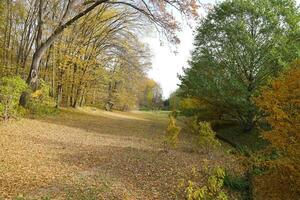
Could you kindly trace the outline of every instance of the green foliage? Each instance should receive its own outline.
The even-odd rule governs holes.
[[[170,110],[180,110],[180,108],[181,98],[180,98],[178,93],[180,92],[177,89],[176,91],[170,94],[169,100],[169,104]]]
[[[225,172],[223,168],[219,167],[216,167],[213,172],[213,174],[208,177],[207,183],[203,186],[201,186],[196,183],[192,181],[188,181],[188,185],[186,189],[186,198],[189,200],[227,200],[228,198],[226,194],[223,190],[224,180],[225,176]]]
[[[35,116],[40,116],[53,115],[58,113],[60,111],[59,110],[55,108],[55,103],[53,98],[51,97],[50,96],[50,85],[43,81],[40,81],[39,88],[34,92],[30,95],[30,98],[28,104],[29,113]]]
[[[224,180],[224,184],[225,186],[230,188],[231,189],[239,191],[245,191],[249,189],[249,182],[247,178],[243,176],[234,176],[227,172],[225,174]]]
[[[249,200],[252,199],[252,195],[250,189],[250,182],[248,176],[237,176],[232,174],[227,171],[226,171],[224,179],[224,186],[232,190],[237,191],[241,193],[242,197],[241,199],[245,200]]]
[[[246,134],[244,134],[244,132],[243,128],[237,125],[233,124],[229,122],[227,123],[214,124],[214,130],[216,130],[218,137],[219,138],[235,147],[235,152],[238,153],[246,154],[264,149],[268,144],[268,142],[261,137],[261,134],[259,129],[255,128]]]
[[[247,146],[241,145],[237,145],[236,148],[236,152],[241,155],[243,156],[250,157],[252,154],[253,153],[251,149],[250,150]]]
[[[195,116],[187,118],[186,117],[185,123],[188,129],[188,131],[194,135],[197,135],[199,132],[199,125],[198,118]]]
[[[171,113],[169,116],[169,120],[166,132],[165,139],[165,143],[172,147],[176,147],[176,146],[178,142],[178,136],[180,132],[181,128],[176,125],[176,116],[175,118],[174,113]]]
[[[100,195],[103,191],[101,189],[94,187],[87,187],[89,188],[80,189],[82,190],[78,189],[73,191],[68,192],[67,197],[66,199],[69,200],[75,199],[80,200],[97,200],[99,199],[101,195]]]
[[[184,75],[180,77],[181,81],[180,89],[185,97],[200,98],[207,104],[217,108],[221,108],[227,114],[229,119],[234,119],[240,122],[245,130],[250,130],[256,122],[258,113],[256,107],[252,101],[252,97],[257,95],[261,86],[266,85],[270,78],[274,77],[284,69],[288,63],[298,57],[299,53],[299,40],[295,40],[295,36],[299,33],[299,13],[294,2],[290,0],[283,1],[263,0],[228,0],[216,5],[208,14],[207,17],[200,21],[195,40],[195,47],[190,64],[190,68],[185,69]]]
[[[208,151],[209,153],[210,149],[215,149],[220,146],[221,146],[221,143],[215,138],[216,134],[212,129],[210,123],[206,122],[199,122],[198,134],[198,138],[197,142],[199,146],[199,147],[204,148],[204,151],[205,149],[207,153]]]
[[[19,77],[4,77],[0,79],[0,116],[5,120],[7,120],[12,117],[16,115],[17,115],[18,105],[21,94],[27,89],[27,86],[24,80],[23,80]]]

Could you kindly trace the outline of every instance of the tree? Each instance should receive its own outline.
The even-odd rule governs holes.
[[[134,108],[137,103],[137,98],[143,87],[141,84],[146,76],[146,71],[149,67],[149,51],[145,45],[141,43],[134,34],[133,30],[137,27],[135,15],[115,9],[104,10],[100,13],[95,11],[90,13],[68,29],[61,36],[54,44],[52,52],[49,60],[55,63],[40,69],[40,74],[46,79],[52,81],[55,89],[53,93],[57,100],[57,106],[61,105],[76,107],[88,104],[104,107],[108,110],[116,109],[125,111]],[[49,70],[51,66],[54,73]],[[72,33],[77,32],[76,36]],[[105,105],[101,104],[102,101]]]
[[[216,5],[200,23],[196,33],[195,42],[195,49],[192,54],[192,59],[190,63],[191,68],[185,69],[184,75],[180,77],[181,81],[181,88],[185,97],[195,97],[200,98],[209,104],[223,109],[234,119],[238,120],[245,130],[251,130],[257,119],[257,111],[252,101],[252,97],[258,93],[258,89],[267,83],[270,77],[274,77],[293,60],[299,55],[299,42],[296,38],[299,33],[299,12],[293,0],[281,0],[277,1],[267,0],[228,0],[220,4]]]
[[[35,19],[36,15],[33,9],[32,0],[28,1],[16,1],[9,0],[5,1],[0,1],[0,19],[1,23],[0,28],[0,43],[1,47],[0,54],[0,59],[2,63],[1,68],[1,76],[8,75],[19,75],[20,71],[25,68],[26,62],[30,54],[33,44],[34,39],[36,34],[35,30]]]
[[[163,103],[162,98],[162,90],[159,84],[153,80],[151,79],[145,79],[144,88],[143,93],[140,98],[140,103],[139,103],[141,108],[152,109],[152,110],[161,108]]]
[[[299,195],[300,181],[300,106],[300,60],[298,60],[291,69],[279,77],[272,81],[269,87],[265,87],[262,91],[261,95],[254,99],[257,105],[265,114],[265,120],[272,128],[263,132],[263,137],[271,143],[272,147],[279,151],[280,158],[269,162],[275,171],[275,175],[274,180],[282,185],[287,185],[289,188],[283,187]],[[281,192],[288,193],[287,191],[279,191]]]
[[[112,58],[114,61],[108,68],[108,73],[109,79],[107,85],[107,95],[105,108],[110,111],[113,107],[116,109],[124,111],[132,109],[137,107],[138,102],[138,98],[143,91],[146,77],[146,72],[150,66],[149,57],[150,59],[149,50],[144,44],[139,42],[137,38],[133,37],[130,39],[126,38],[123,42],[123,48],[119,48],[114,50]]]
[[[26,82],[34,89],[37,85],[39,68],[42,57],[45,53],[64,30],[92,11],[98,9],[108,9],[117,7],[117,8],[135,12],[138,15],[145,17],[170,38],[171,41],[178,42],[175,32],[179,27],[178,23],[176,21],[171,8],[175,9],[187,16],[196,15],[196,11],[197,7],[196,0],[191,0],[185,1],[181,0],[169,1],[157,1],[153,0],[147,1],[125,1],[103,0],[92,0],[88,1],[66,0],[57,1],[37,0],[36,5],[38,9],[36,47],[33,54],[31,68]],[[22,105],[26,104],[26,95],[25,92],[20,101]],[[46,25],[44,19],[47,17],[54,20],[48,22],[50,28],[44,26]],[[45,34],[45,28],[47,28],[47,32],[51,34]]]

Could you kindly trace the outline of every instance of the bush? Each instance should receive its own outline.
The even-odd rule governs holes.
[[[188,129],[188,131],[194,135],[197,135],[199,132],[199,127],[198,118],[195,116],[187,118],[186,117],[185,123]]]
[[[180,132],[181,128],[176,125],[176,116],[177,116],[176,112],[172,112],[169,116],[169,120],[168,125],[166,132],[165,139],[165,143],[172,147],[176,147],[176,146],[178,142],[178,136]]]
[[[18,106],[20,97],[22,93],[23,92],[28,88],[27,85],[24,80],[23,80],[19,77],[4,77],[0,79],[0,116],[5,120],[7,120],[12,117],[16,115],[17,115]]]
[[[212,129],[210,123],[206,122],[199,122],[198,136],[198,140],[197,141],[198,145],[208,152],[211,150],[209,149],[215,149],[220,146],[221,146],[221,143],[215,138],[216,134]]]
[[[228,198],[226,194],[222,189],[224,184],[225,173],[224,169],[220,167],[216,167],[213,172],[213,174],[208,177],[207,183],[203,186],[201,186],[195,182],[191,181],[188,181],[188,185],[186,189],[186,196],[187,200],[227,200]]]
[[[53,98],[51,97],[50,96],[50,85],[43,81],[40,81],[39,87],[35,92],[31,93],[28,104],[28,108],[31,114],[37,116],[42,116],[56,114],[58,111],[59,110],[55,108],[55,102]]]

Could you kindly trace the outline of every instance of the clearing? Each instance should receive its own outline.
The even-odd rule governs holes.
[[[0,125],[0,199],[14,199],[21,196],[27,199],[110,199],[164,199],[183,199],[183,190],[178,187],[180,179],[188,179],[192,174],[192,168],[200,169],[206,162],[211,166],[219,165],[237,168],[237,161],[233,156],[220,152],[214,152],[210,155],[195,151],[190,138],[183,132],[180,137],[180,143],[176,149],[168,151],[164,151],[163,138],[167,123],[167,112],[132,112],[128,113],[112,112],[107,112],[92,108],[85,108],[80,110],[62,110],[60,114],[56,116],[38,119],[23,119],[6,123]]]

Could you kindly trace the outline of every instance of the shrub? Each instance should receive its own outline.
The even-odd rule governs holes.
[[[213,174],[208,177],[207,183],[203,186],[201,186],[195,182],[191,181],[188,181],[188,185],[186,189],[186,198],[189,200],[227,200],[228,198],[226,194],[222,189],[224,184],[225,173],[224,169],[220,167],[216,167],[214,170]]]
[[[212,129],[210,123],[206,122],[199,122],[198,138],[197,142],[200,147],[205,148],[203,149],[207,151],[205,152],[209,152],[210,149],[215,149],[221,145],[219,141],[215,138],[216,134]]]
[[[165,143],[172,147],[176,147],[176,146],[178,142],[178,136],[180,132],[181,128],[176,125],[176,115],[174,112],[169,115],[169,120],[166,132],[165,139]]]
[[[56,114],[58,111],[59,110],[55,108],[55,102],[53,98],[51,97],[50,96],[50,85],[43,81],[40,81],[39,87],[35,92],[31,93],[30,98],[28,104],[28,108],[30,111],[30,113],[36,116],[40,116]]]
[[[0,116],[5,120],[6,120],[18,114],[17,113],[18,105],[21,94],[21,93],[27,89],[27,85],[24,80],[23,80],[19,77],[4,77],[0,79]]]
[[[273,80],[269,87],[263,89],[260,96],[254,99],[257,105],[266,115],[264,119],[272,128],[263,132],[263,137],[270,142],[272,147],[276,149],[278,153],[278,159],[268,161],[269,166],[273,168],[273,174],[277,174],[276,178],[279,184],[289,185],[288,189],[292,191],[300,193],[300,95],[300,60],[295,62],[295,66],[290,70],[277,79]]]
[[[185,123],[187,127],[189,132],[195,135],[197,135],[199,132],[199,125],[198,120],[196,116],[192,116],[194,117],[190,117],[185,120]]]

